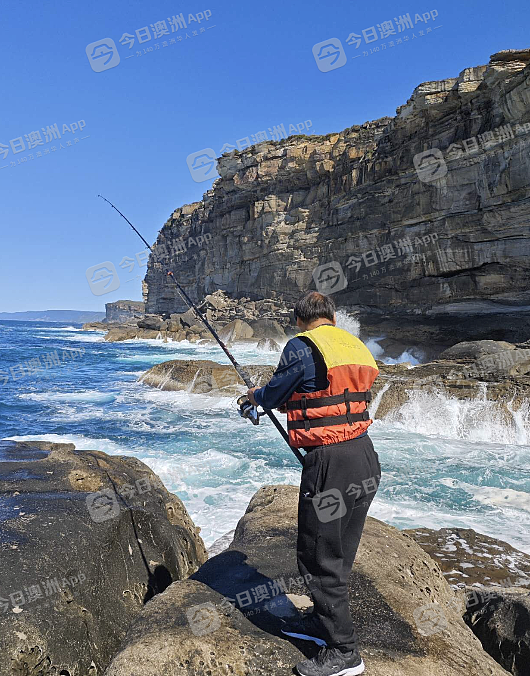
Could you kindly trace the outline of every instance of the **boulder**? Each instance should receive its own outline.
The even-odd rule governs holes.
[[[108,331],[110,327],[108,323],[104,321],[99,322],[89,322],[82,325],[82,331]]]
[[[286,639],[280,632],[283,617],[297,614],[300,607],[308,607],[307,589],[296,568],[296,533],[298,488],[293,486],[265,486],[256,493],[237,527],[233,542],[228,549],[210,559],[188,580],[176,582],[150,602],[130,630],[107,671],[105,676],[185,676],[233,674],[264,676],[291,676],[294,664],[319,650],[312,643]],[[408,536],[379,521],[369,518],[350,580],[350,603],[368,673],[372,676],[499,676],[507,674],[485,651],[461,617],[464,610],[463,600],[453,593],[435,562]]]
[[[270,319],[258,319],[258,320],[250,322],[254,337],[262,339],[263,338],[269,338],[281,343],[285,343],[287,339],[285,332],[282,327],[277,321]]]
[[[112,329],[105,335],[105,341],[110,342],[119,342],[124,340],[137,339],[154,339],[161,338],[164,332],[159,330],[149,329],[131,328],[121,326],[123,327]]]
[[[0,609],[1,676],[97,675],[103,673],[133,620],[140,615],[145,603],[175,580],[187,577],[207,559],[204,545],[181,500],[167,491],[160,480],[145,464],[134,458],[111,456],[99,451],[76,451],[74,445],[43,442],[18,442],[3,440],[0,444],[0,493],[2,501],[2,518],[0,522],[0,558],[2,573]]]
[[[210,307],[216,310],[221,310],[227,307],[229,303],[229,297],[221,290],[217,291],[204,297],[203,305],[201,303],[201,311],[203,306],[205,306],[205,308]]]
[[[281,347],[277,342],[270,338],[264,338],[259,340],[256,347],[261,350],[273,352],[281,352]]]
[[[235,319],[222,328],[219,332],[220,339],[224,342],[233,342],[239,340],[246,340],[252,338],[254,332],[250,325],[240,319]]]
[[[190,309],[180,315],[180,320],[183,327],[186,328],[200,323],[194,310]]]
[[[138,328],[114,328],[109,330],[105,336],[104,340],[107,342],[118,342],[137,338],[140,331]]]
[[[230,396],[246,391],[246,387],[232,365],[222,365],[209,360],[172,360],[155,365],[139,378],[139,382],[163,390],[174,391],[187,390],[193,393],[207,394],[209,393]],[[275,369],[272,365],[251,365],[244,368],[257,387],[269,381]],[[195,334],[189,333],[190,339],[197,341],[199,337]]]
[[[491,355],[498,354],[507,350],[512,350],[516,347],[510,343],[505,341],[485,340],[477,341],[466,341],[458,343],[445,350],[439,355],[438,359],[469,359],[476,360],[487,355]]]
[[[156,315],[146,315],[146,316],[138,320],[137,325],[140,328],[160,331],[161,330],[167,329],[168,324],[167,321]]]

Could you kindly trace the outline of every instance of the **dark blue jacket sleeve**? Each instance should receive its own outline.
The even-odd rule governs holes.
[[[302,384],[308,374],[305,366],[310,350],[304,342],[297,338],[292,338],[285,346],[278,366],[269,383],[254,392],[255,401],[262,407],[270,410],[279,407],[289,399],[294,391]]]

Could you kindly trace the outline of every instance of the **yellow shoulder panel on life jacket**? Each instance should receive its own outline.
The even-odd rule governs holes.
[[[322,355],[328,369],[338,366],[353,364],[370,366],[377,370],[379,370],[371,353],[361,340],[347,331],[332,325],[322,325],[314,329],[296,334],[296,337],[305,337],[315,344]]]

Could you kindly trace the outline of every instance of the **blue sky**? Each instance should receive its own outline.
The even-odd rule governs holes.
[[[431,0],[363,3],[307,0],[271,1],[264,3],[204,1],[146,3],[133,0],[37,3],[6,1],[1,6],[2,111],[0,129],[0,193],[1,200],[0,311],[63,309],[104,310],[104,303],[122,298],[139,299],[145,267],[119,268],[119,263],[143,250],[141,243],[118,214],[95,195],[102,193],[122,210],[150,242],[176,207],[199,199],[213,181],[194,182],[187,165],[187,156],[207,147],[215,150],[261,131],[283,124],[287,133],[289,125],[311,120],[313,133],[324,134],[387,115],[392,116],[420,82],[456,76],[463,68],[487,63],[491,54],[502,49],[527,47],[528,3],[516,0],[502,7],[488,0],[438,2]],[[86,270],[105,261],[115,263],[122,286],[107,295],[94,296],[87,281]],[[318,69],[312,51],[313,45],[338,37],[348,58],[346,65],[323,73]],[[114,40],[121,63],[100,73],[93,70],[84,48],[105,38]],[[368,28],[392,19],[397,35],[365,41],[374,37]],[[154,37],[151,25],[164,20],[171,34]],[[39,130],[43,143],[30,150],[25,136]],[[168,19],[182,13],[187,25],[172,32]],[[409,13],[413,26],[398,32],[395,19]],[[345,41],[352,31],[363,38],[359,49]],[[433,10],[439,14],[425,24],[414,19]],[[119,42],[125,32],[136,39],[132,48]],[[56,124],[62,138],[54,140],[46,127]],[[390,49],[390,39],[410,38]],[[107,60],[106,56],[93,59],[96,67]],[[188,23],[189,15],[202,20]]]

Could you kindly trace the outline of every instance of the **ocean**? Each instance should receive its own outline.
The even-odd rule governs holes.
[[[154,364],[171,359],[212,359],[220,363],[229,363],[220,348],[207,345],[144,339],[105,344],[102,332],[83,332],[80,325],[39,322],[0,321],[0,438],[72,442],[79,449],[104,451],[112,455],[136,456],[160,476],[168,490],[181,497],[207,545],[234,528],[255,491],[264,484],[299,483],[300,466],[271,423],[264,419],[257,428],[239,417],[234,397],[207,397],[180,392],[163,392],[140,383],[139,376]],[[511,422],[495,418],[483,392],[475,401],[462,402],[444,395],[418,394],[388,418],[376,420],[369,430],[382,466],[381,484],[369,514],[401,529],[417,527],[467,527],[503,540],[530,554],[530,452],[528,407],[514,414]],[[232,350],[241,364],[277,364],[279,354],[255,350],[255,345],[238,345]],[[370,341],[371,350],[384,359],[377,341]],[[359,326],[343,317],[347,327],[356,332]],[[378,402],[371,403],[372,415]]]

